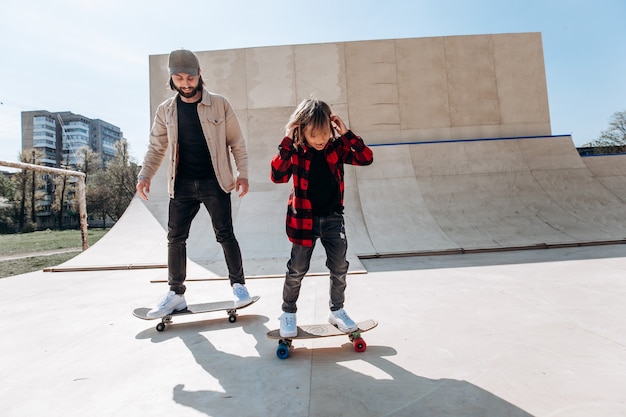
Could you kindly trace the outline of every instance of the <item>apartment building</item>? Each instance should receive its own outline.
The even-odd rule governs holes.
[[[115,143],[123,139],[123,134],[119,127],[100,119],[91,119],[84,116],[67,111],[61,112],[51,112],[44,110],[21,112],[22,136],[22,149],[34,149],[42,152],[43,158],[40,163],[47,166],[56,167],[66,166],[75,167],[81,162],[77,158],[79,149],[86,146],[95,152],[99,157],[103,168],[115,156]]]
[[[76,169],[81,162],[81,154],[79,150],[84,147],[88,147],[98,155],[101,166],[105,168],[115,155],[115,143],[123,139],[123,134],[119,127],[100,119],[91,119],[84,116],[67,111],[61,112],[51,112],[44,110],[21,112],[22,134],[22,150],[28,150],[33,149],[43,156],[36,163],[47,166]],[[75,178],[69,177],[66,187],[70,187],[63,205],[63,218],[59,220],[53,214],[53,203],[57,189],[57,184],[46,174],[38,174],[41,178],[37,192],[36,210],[37,228],[54,227],[59,221],[66,226],[72,226],[78,223],[77,217],[72,208],[73,200],[75,196]]]

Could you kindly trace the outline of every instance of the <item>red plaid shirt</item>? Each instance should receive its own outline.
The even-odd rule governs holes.
[[[299,146],[297,150],[293,147],[293,140],[285,136],[278,148],[279,152],[271,159],[271,180],[275,183],[286,183],[293,175],[293,185],[288,201],[288,207],[286,219],[286,230],[289,240],[293,243],[309,247],[313,245],[312,229],[313,225],[311,202],[308,195],[308,177],[312,157],[312,153],[307,146]],[[345,135],[329,142],[324,150],[331,172],[339,185],[342,207],[344,195],[344,163],[361,166],[370,165],[373,161],[373,154],[370,148],[366,146],[362,139],[349,130]]]

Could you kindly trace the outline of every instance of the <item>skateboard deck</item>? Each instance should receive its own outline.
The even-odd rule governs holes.
[[[134,316],[144,320],[162,320],[156,325],[156,330],[160,332],[165,330],[166,326],[172,323],[172,317],[220,311],[227,311],[229,322],[234,323],[237,319],[237,310],[245,308],[253,304],[261,298],[258,296],[253,296],[249,304],[236,308],[233,301],[221,301],[208,303],[192,304],[188,305],[186,309],[178,311],[175,311],[166,316],[159,318],[153,318],[147,317],[147,313],[152,309],[146,307],[136,308],[133,312]]]
[[[378,323],[374,320],[367,320],[357,323],[358,327],[356,331],[347,333],[340,330],[335,326],[328,323],[324,324],[304,325],[297,327],[298,332],[296,336],[287,338],[280,336],[279,329],[272,330],[267,332],[266,336],[271,339],[278,339],[278,346],[276,354],[281,359],[286,359],[289,355],[292,344],[292,340],[297,339],[309,339],[334,336],[348,336],[354,347],[357,352],[362,352],[366,350],[366,344],[360,334],[377,327]]]

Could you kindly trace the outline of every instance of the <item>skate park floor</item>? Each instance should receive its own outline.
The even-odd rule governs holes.
[[[355,320],[376,319],[378,327],[364,334],[368,350],[357,354],[346,336],[296,341],[289,359],[276,358],[276,341],[265,338],[265,332],[278,326],[283,279],[277,278],[248,279],[250,294],[262,296],[259,302],[239,312],[238,320],[231,324],[224,312],[177,318],[163,333],[155,330],[156,321],[144,321],[131,316],[132,309],[156,302],[167,286],[151,282],[156,272],[150,269],[77,272],[38,272],[1,279],[0,407],[3,416],[255,416],[578,416],[626,416],[624,389],[626,382],[626,244],[470,254],[372,259],[361,260],[367,272],[349,275],[345,308]],[[328,314],[328,275],[305,277],[298,306],[298,323],[324,323]],[[187,303],[231,299],[227,280],[189,281]]]

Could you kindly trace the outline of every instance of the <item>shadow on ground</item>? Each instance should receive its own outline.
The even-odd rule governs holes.
[[[210,390],[187,390],[185,383],[176,383],[172,389],[172,399],[177,403],[213,417],[290,415],[295,416],[419,416],[484,417],[495,416],[527,417],[531,415],[512,404],[468,382],[450,379],[430,379],[416,375],[395,364],[391,359],[397,352],[390,346],[369,346],[365,353],[356,353],[350,342],[336,347],[312,348],[297,346],[288,359],[280,360],[275,356],[276,342],[265,337],[267,317],[251,315],[240,317],[237,323],[246,334],[253,336],[257,355],[244,357],[220,351],[206,335],[234,326],[221,320],[174,324],[166,332],[158,332],[153,328],[137,334],[137,339],[148,339],[155,344],[178,337],[191,353],[196,362],[208,375],[207,380],[218,381],[220,390],[212,382]]]

